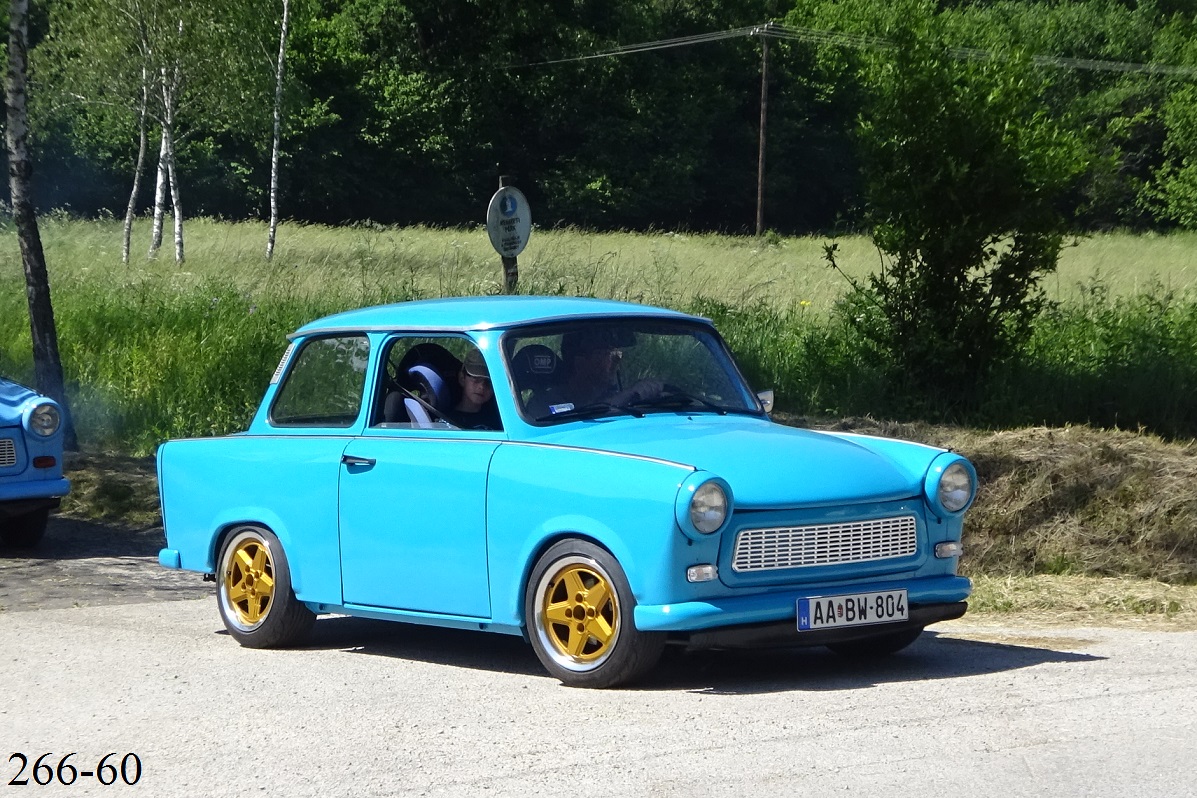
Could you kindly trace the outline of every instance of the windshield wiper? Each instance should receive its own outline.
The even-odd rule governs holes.
[[[698,405],[706,409],[721,415],[727,414],[729,410],[706,399],[680,390],[668,390],[655,397],[646,398],[630,403],[631,406],[644,407],[665,408],[675,404],[680,408],[692,405]]]
[[[583,406],[545,415],[536,419],[537,422],[565,419],[574,419],[597,418],[612,412],[625,413],[637,418],[642,418],[644,414],[630,407],[618,405],[607,402],[595,402]]]

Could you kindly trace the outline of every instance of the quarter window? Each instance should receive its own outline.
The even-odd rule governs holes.
[[[364,336],[342,336],[316,339],[305,343],[298,353],[279,390],[271,410],[270,421],[276,426],[312,426],[349,427],[357,420],[361,406],[369,354],[369,342]]]

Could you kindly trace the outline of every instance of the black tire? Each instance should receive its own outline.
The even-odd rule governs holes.
[[[877,658],[887,656],[895,653],[914,643],[923,632],[923,627],[918,627],[900,631],[831,644],[827,646],[832,651],[843,656],[853,658]]]
[[[557,542],[544,553],[533,568],[525,593],[524,607],[529,639],[538,657],[549,673],[569,687],[603,688],[627,683],[645,674],[659,661],[665,645],[666,634],[641,632],[634,627],[634,599],[625,575],[615,558],[605,550],[586,541],[572,539]]]
[[[50,511],[48,507],[8,518],[0,519],[0,541],[6,547],[18,549],[27,549],[34,548],[42,539],[45,533]]]
[[[253,648],[285,647],[303,639],[310,630],[316,615],[296,598],[292,589],[287,561],[281,545],[275,535],[263,528],[254,526],[241,526],[230,533],[221,549],[217,575],[218,588],[217,597],[220,614],[227,630],[242,646]]]

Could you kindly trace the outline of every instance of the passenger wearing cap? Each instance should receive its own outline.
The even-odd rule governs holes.
[[[453,419],[457,426],[467,429],[501,430],[502,424],[494,398],[494,391],[487,366],[480,350],[473,348],[467,354],[458,375],[458,382],[461,389],[461,398],[454,408]]]

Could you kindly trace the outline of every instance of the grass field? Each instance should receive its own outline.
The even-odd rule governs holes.
[[[933,408],[893,388],[884,366],[835,307],[839,298],[881,264],[866,237],[837,240],[840,273],[823,264],[824,239],[641,233],[589,234],[574,230],[536,231],[521,260],[520,292],[593,296],[648,302],[714,317],[755,384],[777,388],[780,405],[798,412],[840,414],[880,413],[899,418],[938,413],[942,419],[999,425],[1085,423],[1149,428],[1169,436],[1197,434],[1197,409],[1188,401],[1197,383],[1197,234],[1091,236],[1069,246],[1045,286],[1061,306],[1040,319],[1024,353],[964,408],[939,398]],[[197,219],[187,224],[187,261],[178,267],[169,246],[154,259],[145,257],[149,221],[139,219],[131,264],[119,263],[120,224],[112,220],[72,220],[59,215],[43,220],[43,235],[68,380],[79,386],[80,412],[103,441],[132,441],[132,449],[145,450],[162,437],[237,429],[256,403],[262,378],[272,370],[286,333],[312,318],[352,307],[426,297],[498,293],[502,271],[484,230],[282,225],[274,261],[264,261],[265,225]],[[32,371],[19,249],[10,226],[0,251],[0,369],[21,379]]]
[[[169,243],[155,260],[146,259],[149,220],[138,220],[130,265],[120,265],[121,224],[113,221],[80,221],[57,217],[44,220],[42,232],[53,283],[101,278],[132,283],[147,279],[182,286],[212,279],[229,282],[248,293],[293,296],[343,296],[349,301],[384,296],[443,296],[495,293],[501,289],[501,266],[482,226],[471,229],[393,228],[365,225],[337,228],[287,223],[280,227],[274,262],[264,261],[265,225],[193,219],[186,226],[187,261],[176,268]],[[710,234],[658,233],[587,233],[570,230],[535,230],[520,260],[522,293],[580,294],[679,306],[699,294],[739,305],[762,299],[783,306],[806,302],[812,310],[827,310],[848,288],[847,278],[827,267],[822,250],[828,238],[731,237]],[[1082,237],[1063,251],[1058,271],[1043,286],[1053,298],[1068,300],[1079,296],[1078,288],[1099,279],[1113,295],[1129,295],[1161,288],[1180,294],[1197,293],[1197,233],[1140,236],[1114,233]],[[879,256],[865,236],[837,238],[837,259],[847,276],[860,281],[880,266]],[[21,274],[15,241],[0,251],[0,280]]]
[[[855,280],[864,280],[880,263],[868,239],[857,236],[836,241],[842,274],[823,264],[824,239],[644,233],[589,234],[574,230],[536,231],[521,260],[521,293],[597,296],[659,304],[714,317],[754,385],[776,388],[780,407],[802,413],[836,415],[873,413],[892,418],[925,418],[991,426],[1079,423],[1149,429],[1170,437],[1197,435],[1197,408],[1189,399],[1197,389],[1197,234],[1091,236],[1068,247],[1045,288],[1060,298],[1060,307],[1040,318],[1024,351],[963,404],[953,395],[931,399],[900,385],[835,305]],[[112,220],[86,221],[55,215],[42,223],[64,363],[84,441],[147,453],[163,438],[231,431],[246,423],[290,331],[313,318],[352,307],[425,297],[497,293],[501,268],[484,230],[282,225],[274,261],[264,260],[265,225],[197,219],[187,224],[187,261],[178,267],[169,246],[154,259],[145,257],[148,220],[138,220],[131,264],[119,263],[120,224]],[[23,278],[14,234],[9,226],[0,253],[0,371],[26,381],[32,372]]]

